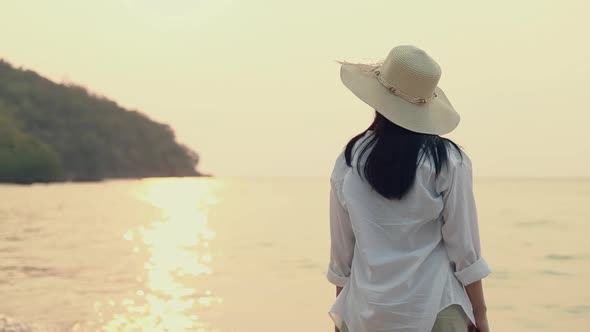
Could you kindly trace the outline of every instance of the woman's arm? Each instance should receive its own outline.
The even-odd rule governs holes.
[[[490,332],[489,324],[487,317],[487,308],[485,303],[483,291],[482,280],[478,280],[465,286],[468,296],[472,305],[475,319],[476,326],[469,324],[468,328],[468,332]]]
[[[475,315],[481,314],[485,314],[487,312],[487,308],[485,302],[482,283],[482,280],[479,280],[465,286],[465,288],[473,308],[473,311]]]
[[[340,189],[341,183],[337,181],[331,181],[330,200],[330,233],[331,237],[330,262],[328,268],[327,277],[330,282],[336,286],[336,296],[338,296],[349,279],[354,250],[355,240],[354,234],[348,213],[338,198],[338,193]],[[336,326],[334,331],[339,332],[339,330]]]
[[[330,194],[330,238],[331,236],[330,260],[327,273],[327,279],[336,286],[343,287],[348,281],[350,273],[355,243],[355,238],[348,213],[339,201],[337,193],[338,189],[333,182]]]
[[[479,231],[478,217],[473,189],[473,180],[471,160],[464,154],[464,159],[451,167],[447,177],[443,192],[444,207],[442,215],[444,222],[441,231],[444,244],[455,271],[455,275],[460,282],[464,286],[472,305],[478,329],[483,332],[488,332],[486,313],[487,309],[484,299],[482,281],[480,281],[492,272],[482,255]]]
[[[342,290],[344,288],[342,287],[336,286],[336,296],[338,296]],[[340,332],[338,328],[336,326],[335,328],[335,332]]]
[[[342,290],[344,288],[342,287],[336,286],[336,296],[338,296]],[[335,332],[339,332],[341,331],[337,328],[339,327],[335,327]]]
[[[442,193],[444,204],[442,213],[443,223],[441,228],[443,243],[447,251],[449,259],[454,265],[456,278],[465,286],[482,279],[491,273],[491,269],[481,254],[481,250],[478,217],[473,189],[473,180],[471,162],[465,154],[464,160],[450,167],[450,173],[447,177],[447,186]]]

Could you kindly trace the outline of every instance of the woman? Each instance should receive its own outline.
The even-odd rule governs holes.
[[[381,65],[370,65],[342,63],[341,80],[356,96],[376,110],[375,119],[369,128],[352,139],[337,159],[331,178],[330,222],[331,238],[331,256],[327,277],[337,288],[337,298],[330,311],[331,318],[342,332],[442,332],[489,331],[481,280],[492,272],[481,254],[477,215],[472,188],[472,170],[470,158],[453,142],[439,136],[450,132],[459,124],[459,117],[443,92],[437,85],[441,74],[440,66],[422,50],[412,46],[398,46],[393,49]]]

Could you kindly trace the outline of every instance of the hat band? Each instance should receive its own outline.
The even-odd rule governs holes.
[[[405,100],[411,103],[419,105],[424,104],[432,100],[438,96],[435,91],[433,95],[428,98],[417,98],[404,93],[392,85],[387,82],[383,79],[379,70],[374,70],[375,75],[378,81],[393,94],[400,97]]]

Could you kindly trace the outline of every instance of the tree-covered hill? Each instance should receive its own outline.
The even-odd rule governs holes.
[[[26,183],[60,181],[91,181],[109,178],[125,178],[183,176],[197,176],[196,166],[199,158],[196,153],[176,141],[173,130],[167,125],[155,122],[139,112],[125,109],[114,102],[90,93],[81,86],[57,84],[31,71],[15,68],[0,59],[0,182]]]

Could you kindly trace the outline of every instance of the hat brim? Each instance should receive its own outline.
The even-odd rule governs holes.
[[[436,90],[437,97],[424,104],[417,104],[411,103],[400,97],[392,93],[376,79],[375,73],[366,69],[370,66],[353,64],[343,64],[340,71],[341,79],[345,86],[364,102],[373,108],[389,120],[398,125],[409,130],[420,133],[440,135],[448,133],[455,129],[458,125],[460,121],[460,116],[455,110],[442,90],[437,87]]]

